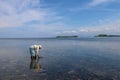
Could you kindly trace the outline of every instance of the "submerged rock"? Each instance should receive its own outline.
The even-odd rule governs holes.
[[[70,70],[69,72],[68,70],[68,74],[74,74],[76,72],[74,70]]]

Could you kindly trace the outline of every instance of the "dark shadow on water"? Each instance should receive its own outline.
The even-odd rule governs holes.
[[[42,68],[42,67],[39,61],[40,61],[41,58],[31,58],[30,65],[30,69],[31,69],[37,72],[41,70]]]

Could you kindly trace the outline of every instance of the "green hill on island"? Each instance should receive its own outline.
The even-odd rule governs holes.
[[[77,35],[73,36],[56,36],[56,38],[78,38],[80,36],[75,36]]]
[[[120,35],[110,35],[104,34],[100,34],[95,36],[96,37],[120,37]]]

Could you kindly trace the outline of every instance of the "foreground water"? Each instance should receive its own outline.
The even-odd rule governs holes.
[[[0,39],[0,80],[120,80],[120,38],[87,38],[85,39]],[[29,46],[33,44],[41,44],[43,47],[40,52],[40,55],[44,57],[42,59],[41,57],[38,61],[30,59]]]

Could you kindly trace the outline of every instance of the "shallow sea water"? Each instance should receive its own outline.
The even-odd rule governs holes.
[[[0,39],[0,80],[120,80],[120,38],[81,38],[73,39],[75,38],[69,39],[56,39],[53,38],[49,39]],[[32,60],[30,59],[29,46],[33,45],[34,44],[40,44],[44,47],[40,50],[40,55],[43,57],[38,60]]]

